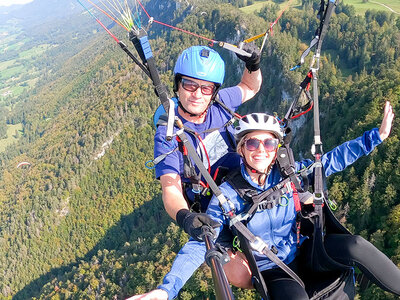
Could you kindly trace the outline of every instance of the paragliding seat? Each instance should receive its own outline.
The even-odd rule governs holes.
[[[301,263],[299,267],[301,274],[299,274],[305,285],[306,291],[311,300],[320,300],[324,299],[335,300],[350,300],[354,299],[356,293],[354,271],[352,267],[346,266],[339,263],[330,258],[324,249],[322,237],[323,237],[322,230],[314,219],[319,216],[315,216],[311,218],[302,220],[302,234],[311,237],[304,242],[300,249],[299,260]],[[265,300],[270,299],[265,282],[257,266],[248,241],[244,237],[239,235],[240,245],[248,261],[252,273],[254,286],[260,295]],[[323,208],[325,228],[324,234],[351,234],[340,223],[333,214],[328,205]]]
[[[310,239],[305,241],[300,250],[300,260],[302,264],[299,268],[302,272],[301,277],[305,284],[307,293],[311,300],[317,300],[327,299],[348,300],[354,299],[356,293],[355,288],[355,283],[354,268],[340,264],[331,258],[326,252],[323,243],[323,234],[350,234],[347,229],[343,227],[334,215],[328,205],[323,206],[324,225],[324,231],[319,227],[315,218],[319,216],[308,219],[303,219],[301,224],[302,226],[302,234],[310,237]]]

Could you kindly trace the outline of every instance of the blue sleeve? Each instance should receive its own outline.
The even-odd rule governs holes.
[[[229,108],[234,111],[236,111],[238,107],[242,104],[242,94],[240,89],[237,85],[233,87],[225,88],[220,90],[218,94],[219,94],[220,100]]]
[[[191,239],[182,247],[174,261],[169,273],[167,273],[163,280],[163,283],[159,286],[157,288],[165,290],[168,294],[168,299],[174,299],[178,294],[180,290],[186,282],[192,275],[196,270],[204,261],[206,251],[205,244]]]
[[[343,170],[348,166],[354,163],[359,158],[372,152],[373,149],[382,142],[377,128],[372,129],[372,130],[365,132],[362,136],[350,141],[344,143],[328,152],[322,156],[322,163],[323,163],[326,176],[329,176],[334,173],[339,172]]]
[[[179,252],[172,265],[170,272],[164,277],[162,285],[157,287],[164,290],[168,293],[168,299],[174,299],[178,294],[180,290],[196,270],[205,260],[206,248],[204,242],[200,242],[190,239]],[[221,224],[221,227],[216,229],[216,235],[218,236],[223,226],[223,215],[218,205],[218,199],[213,195],[209,208],[211,207],[210,215],[213,219]],[[206,213],[210,213],[208,209]]]
[[[178,146],[177,141],[174,139],[170,141],[166,141],[165,137],[166,135],[166,126],[158,126],[154,139],[154,160],[161,155],[171,152],[173,152],[165,156],[159,163],[155,165],[155,174],[157,179],[159,179],[161,175],[172,173],[180,174],[183,169],[183,162],[179,151],[174,151],[173,150]]]

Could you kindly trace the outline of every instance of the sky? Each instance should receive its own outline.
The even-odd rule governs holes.
[[[0,6],[9,6],[13,4],[24,4],[34,1],[32,0],[0,0]]]

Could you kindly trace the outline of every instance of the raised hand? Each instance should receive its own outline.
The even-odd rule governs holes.
[[[237,54],[238,58],[245,62],[246,66],[246,67],[250,72],[257,71],[260,67],[260,62],[261,54],[259,48],[252,42],[250,43],[245,43],[242,49],[243,50],[251,54],[251,56],[250,57],[244,56]]]
[[[391,130],[392,124],[394,117],[393,109],[392,106],[388,100],[385,104],[384,110],[384,114],[383,119],[381,125],[379,129],[379,133],[382,140],[382,141],[386,139],[389,135]]]

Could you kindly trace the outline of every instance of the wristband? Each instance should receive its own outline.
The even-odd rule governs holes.
[[[182,228],[184,228],[183,223],[184,225],[184,221],[186,218],[190,213],[190,211],[189,210],[184,208],[179,210],[176,215],[176,221],[178,225]]]

